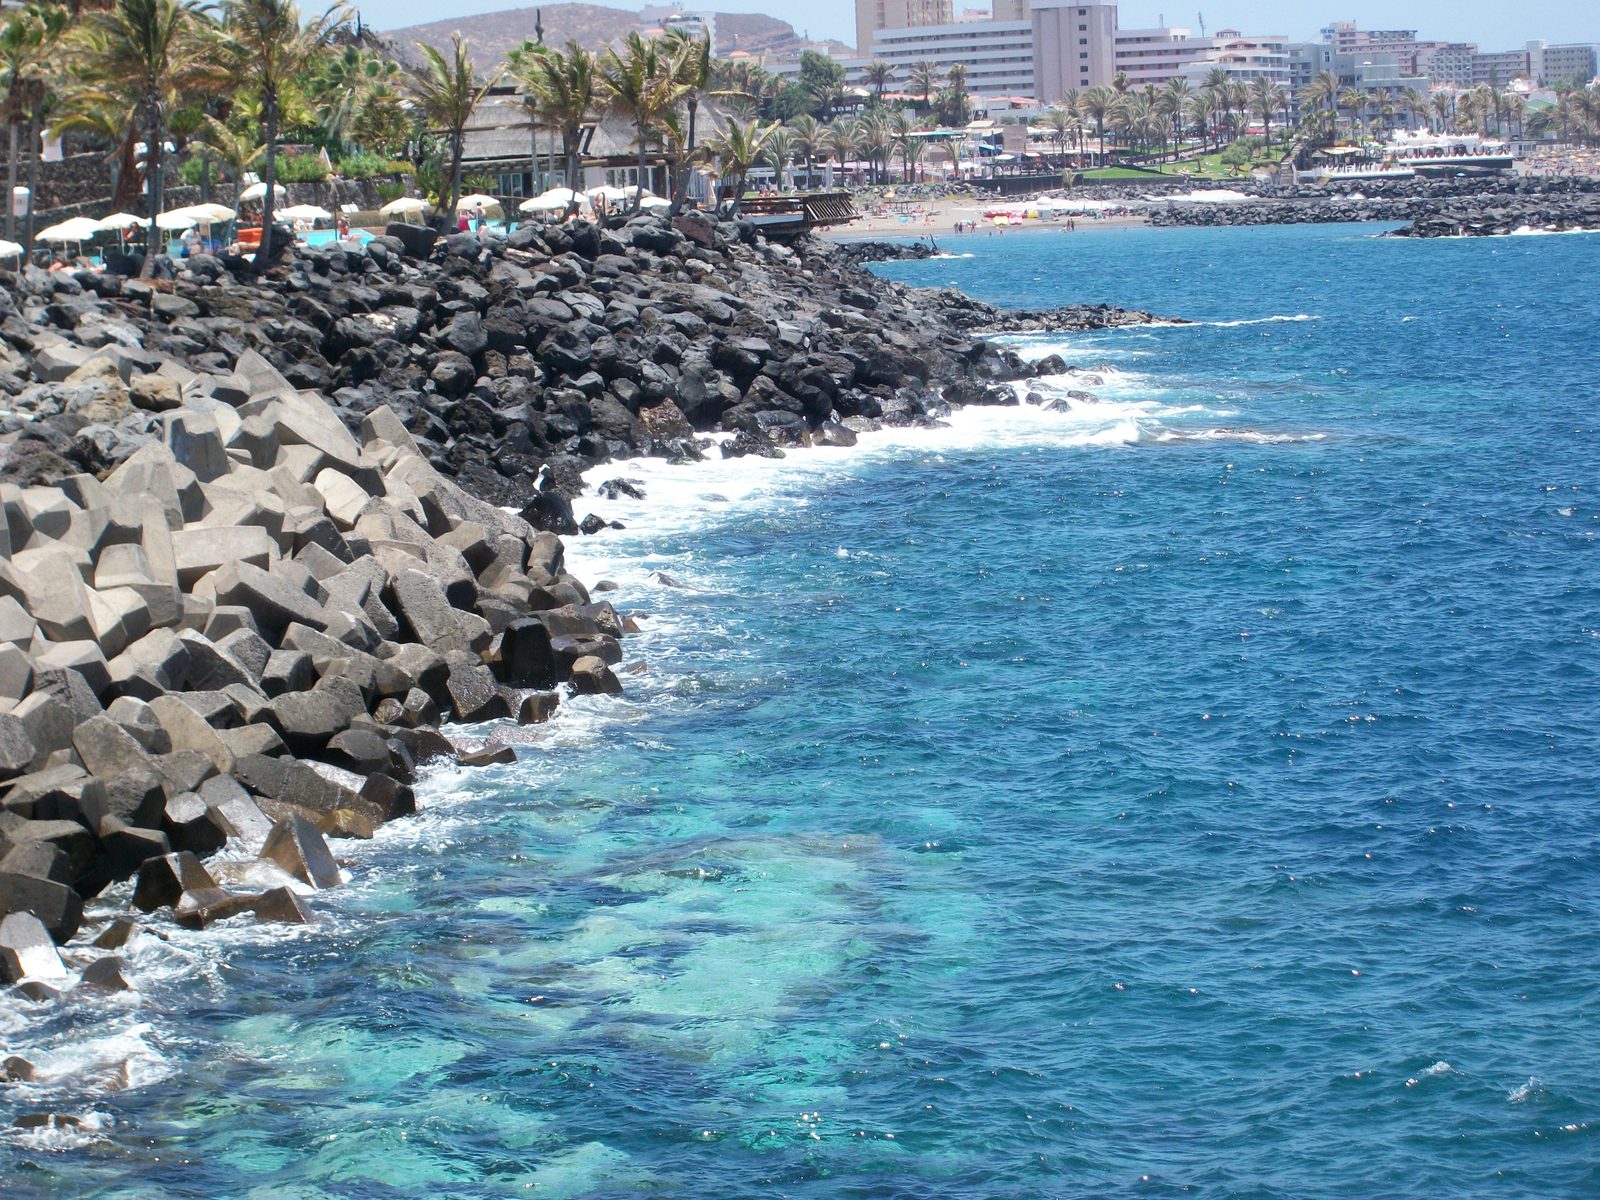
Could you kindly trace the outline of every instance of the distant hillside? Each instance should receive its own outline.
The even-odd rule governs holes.
[[[457,30],[471,42],[474,58],[482,64],[497,61],[525,40],[533,38],[536,12],[542,14],[546,44],[561,46],[570,40],[597,50],[639,27],[639,11],[582,3],[564,3],[455,17],[384,32],[382,36],[404,54],[413,54],[413,43],[418,42],[444,48]],[[717,39],[716,52],[722,56],[736,49],[752,53],[797,54],[808,47],[825,45],[803,40],[790,23],[763,14],[716,14]]]

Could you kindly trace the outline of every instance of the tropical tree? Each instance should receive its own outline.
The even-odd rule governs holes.
[[[1203,145],[1211,146],[1214,126],[1220,109],[1216,96],[1212,91],[1202,90],[1193,93],[1188,99],[1185,106],[1185,112],[1192,126],[1199,132]]]
[[[340,5],[305,23],[297,6],[290,0],[224,0],[222,25],[214,47],[218,81],[254,97],[260,107],[265,152],[263,177],[264,187],[262,240],[255,260],[259,270],[273,262],[276,251],[272,235],[275,198],[277,150],[285,93],[306,71],[328,43],[345,13]]]
[[[1187,103],[1193,92],[1189,83],[1181,78],[1174,78],[1168,82],[1164,90],[1164,110],[1172,124],[1175,143],[1182,143],[1184,120],[1187,114]]]
[[[914,93],[921,96],[922,110],[926,111],[930,106],[930,97],[939,87],[939,71],[937,65],[931,61],[923,60],[912,64],[908,74],[908,85]]]
[[[504,73],[505,67],[500,67],[480,83],[466,40],[458,33],[452,33],[449,57],[434,46],[414,42],[422,57],[422,67],[408,82],[409,95],[430,126],[445,133],[449,155],[446,213],[453,216],[461,194],[462,160],[465,128],[478,104]]]
[[[838,120],[831,123],[823,130],[822,145],[828,155],[839,163],[841,171],[851,158],[856,154],[858,145],[858,131],[853,122]]]
[[[1082,121],[1076,112],[1062,103],[1047,108],[1043,115],[1046,128],[1050,131],[1056,145],[1058,158],[1065,160],[1067,143],[1076,135],[1082,135]]]
[[[669,59],[668,71],[676,81],[686,112],[683,143],[683,159],[686,164],[696,149],[698,111],[702,99],[711,85],[713,75],[711,45],[708,37],[698,37],[678,28],[668,32],[662,40]],[[676,214],[687,191],[688,171],[672,171],[671,191],[672,211]]]
[[[1250,84],[1250,110],[1261,119],[1263,126],[1263,135],[1268,148],[1272,143],[1272,135],[1271,124],[1273,115],[1287,104],[1287,94],[1286,89],[1264,77],[1259,77]]]
[[[1337,95],[1337,106],[1349,112],[1352,136],[1356,136],[1360,113],[1367,103],[1367,97],[1360,91],[1353,87],[1346,87]]]
[[[232,207],[237,211],[246,173],[252,171],[265,153],[265,144],[258,142],[253,134],[240,133],[208,114],[203,117],[202,134],[191,143],[193,148],[215,159],[233,181],[234,189]]]
[[[125,106],[146,139],[145,173],[150,220],[144,274],[153,274],[160,235],[154,220],[165,207],[164,150],[169,121],[181,95],[204,79],[207,65],[197,6],[187,0],[118,0],[113,7],[90,14],[81,39],[84,50],[81,99]]]
[[[897,151],[901,154],[904,178],[909,183],[912,178],[912,160],[918,157],[922,141],[919,123],[904,111],[897,111],[890,116],[887,126],[890,141],[889,148],[890,153]]]
[[[1455,102],[1454,94],[1446,92],[1439,92],[1433,96],[1430,104],[1436,123],[1435,128],[1437,132],[1442,133],[1446,131],[1454,112]]]
[[[348,145],[363,113],[373,103],[393,103],[403,82],[403,73],[398,63],[385,56],[349,44],[338,53],[325,56],[317,63],[304,82],[314,107],[318,111],[321,139],[330,149],[339,149]]]
[[[863,71],[863,80],[873,87],[875,101],[881,106],[887,85],[895,78],[895,70],[891,64],[882,60],[873,60]]]
[[[621,50],[607,49],[599,59],[599,75],[607,107],[633,122],[638,153],[638,190],[634,196],[633,211],[638,211],[646,189],[648,148],[657,131],[660,118],[675,107],[685,90],[656,39],[646,39],[634,30],[624,40]]]
[[[1430,112],[1429,100],[1416,86],[1408,86],[1402,90],[1399,101],[1401,110],[1408,116],[1408,127],[1415,128],[1427,124]]]
[[[802,114],[788,124],[793,137],[796,156],[805,160],[807,173],[807,188],[810,188],[813,175],[814,161],[823,150],[824,128],[815,118],[808,114]]]
[[[958,124],[965,124],[968,117],[967,92],[966,86],[967,70],[962,63],[954,63],[948,70],[946,76]]]
[[[785,191],[789,190],[788,169],[795,156],[796,148],[796,139],[793,130],[786,127],[780,126],[773,131],[767,141],[763,157],[774,169],[779,189]]]
[[[567,186],[575,191],[579,176],[582,129],[599,104],[599,73],[595,56],[575,41],[569,41],[565,51],[548,50],[526,57],[522,82],[535,93],[542,115],[561,136]],[[569,215],[577,210],[575,201],[569,207]]]
[[[1100,85],[1084,91],[1080,104],[1083,115],[1094,121],[1100,150],[1103,158],[1105,153],[1105,130],[1107,117],[1117,102],[1117,94],[1108,86]]]
[[[707,147],[716,160],[720,179],[734,178],[732,211],[737,213],[749,170],[762,158],[779,126],[776,122],[763,125],[756,121],[729,121],[723,132],[708,140]]]
[[[8,129],[9,147],[6,204],[6,230],[8,237],[15,236],[15,218],[10,201],[16,187],[19,162],[19,133],[26,130],[23,140],[29,149],[29,194],[37,195],[36,173],[40,154],[38,134],[44,109],[51,96],[50,82],[58,67],[56,49],[69,24],[66,10],[54,4],[31,4],[11,14],[0,27],[0,107]],[[31,240],[34,208],[30,203],[25,240]]]

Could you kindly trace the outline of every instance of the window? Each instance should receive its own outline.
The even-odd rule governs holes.
[[[506,197],[520,197],[526,194],[524,190],[526,175],[520,172],[509,174],[497,174],[497,194]]]
[[[1083,60],[1087,60],[1089,56],[1087,52],[1080,52],[1079,58]]]

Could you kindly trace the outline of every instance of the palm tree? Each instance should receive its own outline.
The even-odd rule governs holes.
[[[574,193],[577,189],[582,129],[597,108],[599,86],[596,56],[574,41],[569,41],[565,51],[549,50],[527,59],[527,74],[524,81],[536,95],[542,114],[561,135],[566,184]],[[569,215],[577,210],[575,201],[569,207]]]
[[[49,97],[49,81],[57,57],[56,48],[68,26],[67,10],[55,5],[30,4],[14,14],[0,28],[0,103],[9,133],[8,177],[6,199],[6,231],[9,238],[15,235],[14,216],[10,199],[15,192],[19,159],[19,128],[27,127],[25,142],[29,149],[29,195],[37,196],[38,134],[44,109]],[[35,206],[30,202],[25,240],[31,243]]]
[[[150,225],[143,273],[153,274],[160,235],[154,220],[164,208],[164,147],[169,121],[181,93],[201,82],[206,64],[199,32],[199,9],[189,0],[118,0],[113,8],[92,13],[83,33],[85,100],[113,101],[119,97],[127,104],[146,139],[146,177]]]
[[[1166,99],[1165,110],[1173,125],[1174,139],[1175,143],[1182,143],[1183,118],[1186,114],[1188,100],[1192,93],[1192,89],[1189,83],[1181,78],[1173,78],[1166,86],[1164,94]]]
[[[1337,97],[1337,106],[1346,109],[1350,115],[1352,138],[1356,135],[1360,112],[1366,106],[1367,98],[1363,93],[1354,87],[1347,87],[1340,92]]]
[[[787,169],[793,160],[796,152],[796,139],[793,131],[786,127],[779,127],[772,132],[765,147],[764,157],[773,167],[780,191],[788,191]]]
[[[873,87],[876,101],[881,105],[887,84],[895,78],[894,67],[889,63],[882,60],[873,60],[863,71],[863,79]]]
[[[1080,102],[1083,115],[1094,120],[1102,161],[1105,157],[1105,126],[1107,117],[1116,103],[1117,95],[1111,88],[1101,85],[1087,89]]]
[[[922,140],[918,135],[921,131],[918,123],[904,111],[897,111],[890,116],[888,123],[888,130],[890,138],[890,152],[897,150],[901,153],[905,180],[910,183],[912,160],[919,155],[913,147],[920,148]]]
[[[255,137],[237,133],[224,123],[206,113],[203,118],[203,135],[190,144],[215,159],[228,173],[234,182],[233,209],[238,210],[246,172],[251,171],[265,153],[265,145],[256,141]]]
[[[1427,122],[1429,114],[1429,104],[1427,99],[1419,89],[1413,86],[1408,86],[1402,90],[1400,100],[1401,108],[1408,116],[1408,127],[1415,128]]]
[[[1437,122],[1437,132],[1443,133],[1447,128],[1455,106],[1455,96],[1451,93],[1441,92],[1432,96],[1431,107]]]
[[[634,30],[624,39],[621,51],[606,49],[599,61],[599,75],[608,108],[630,119],[634,126],[638,151],[637,190],[632,209],[638,211],[646,189],[648,148],[661,115],[675,107],[685,89],[662,55],[659,41],[644,38]]]
[[[321,62],[306,81],[307,90],[311,93],[314,105],[321,113],[322,136],[329,146],[337,148],[346,146],[348,133],[363,109],[376,94],[386,94],[401,83],[401,69],[394,60],[351,45]]]
[[[1273,115],[1288,102],[1286,90],[1265,77],[1258,77],[1250,84],[1250,102],[1252,110],[1262,120],[1264,138],[1267,145],[1271,147],[1271,123]]]
[[[304,24],[294,0],[224,0],[223,22],[215,47],[219,81],[254,97],[260,106],[265,147],[262,240],[256,256],[257,269],[263,269],[273,261],[276,249],[272,236],[276,181],[276,156],[285,91],[303,74],[330,39],[345,14],[341,5]]]
[[[1210,147],[1212,140],[1212,130],[1220,107],[1215,94],[1210,91],[1202,90],[1192,94],[1187,101],[1185,107],[1186,114],[1191,122],[1199,130],[1203,146]]]
[[[719,176],[725,178],[732,177],[735,181],[732,211],[736,213],[744,190],[745,181],[751,167],[762,158],[779,126],[777,122],[762,125],[755,121],[743,122],[729,121],[724,131],[708,140],[708,148],[718,162]]]
[[[789,127],[793,136],[796,155],[805,160],[807,172],[807,189],[812,186],[814,161],[823,148],[823,127],[815,118],[808,114],[802,114],[789,123]]]
[[[478,104],[505,72],[503,65],[481,84],[477,80],[475,66],[468,52],[468,42],[457,33],[451,35],[451,52],[448,58],[432,45],[414,43],[423,58],[422,69],[409,80],[408,89],[411,98],[430,125],[446,133],[449,150],[448,197],[445,212],[453,217],[461,194],[462,159],[465,128]]]
[[[937,90],[939,82],[939,71],[937,65],[931,61],[923,60],[913,64],[909,70],[908,83],[914,93],[921,95],[924,112],[929,108],[931,95]]]
[[[894,147],[894,138],[888,122],[879,112],[872,112],[859,121],[859,143],[872,168],[873,177],[876,182],[886,182],[888,174],[888,161]]]
[[[1081,132],[1082,122],[1076,113],[1062,105],[1054,105],[1043,113],[1046,127],[1051,133],[1056,144],[1058,156],[1064,163],[1066,154],[1066,144],[1075,132]]]
[[[951,65],[947,72],[947,80],[957,116],[957,124],[966,125],[968,115],[966,83],[967,73],[966,67],[959,62]]]
[[[837,120],[824,127],[822,139],[822,144],[828,155],[838,162],[842,173],[845,165],[856,153],[858,142],[858,134],[854,123]]]
[[[686,162],[696,149],[698,107],[711,82],[713,72],[710,38],[696,37],[681,29],[668,31],[662,40],[669,57],[669,71],[678,84],[687,113],[684,143],[684,157]],[[671,187],[672,213],[676,215],[687,189],[688,173],[686,169],[682,172],[674,171]]]

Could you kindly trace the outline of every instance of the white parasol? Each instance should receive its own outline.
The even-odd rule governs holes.
[[[80,242],[92,239],[105,230],[101,223],[85,217],[75,217],[42,230],[35,235],[35,240],[39,242]]]

